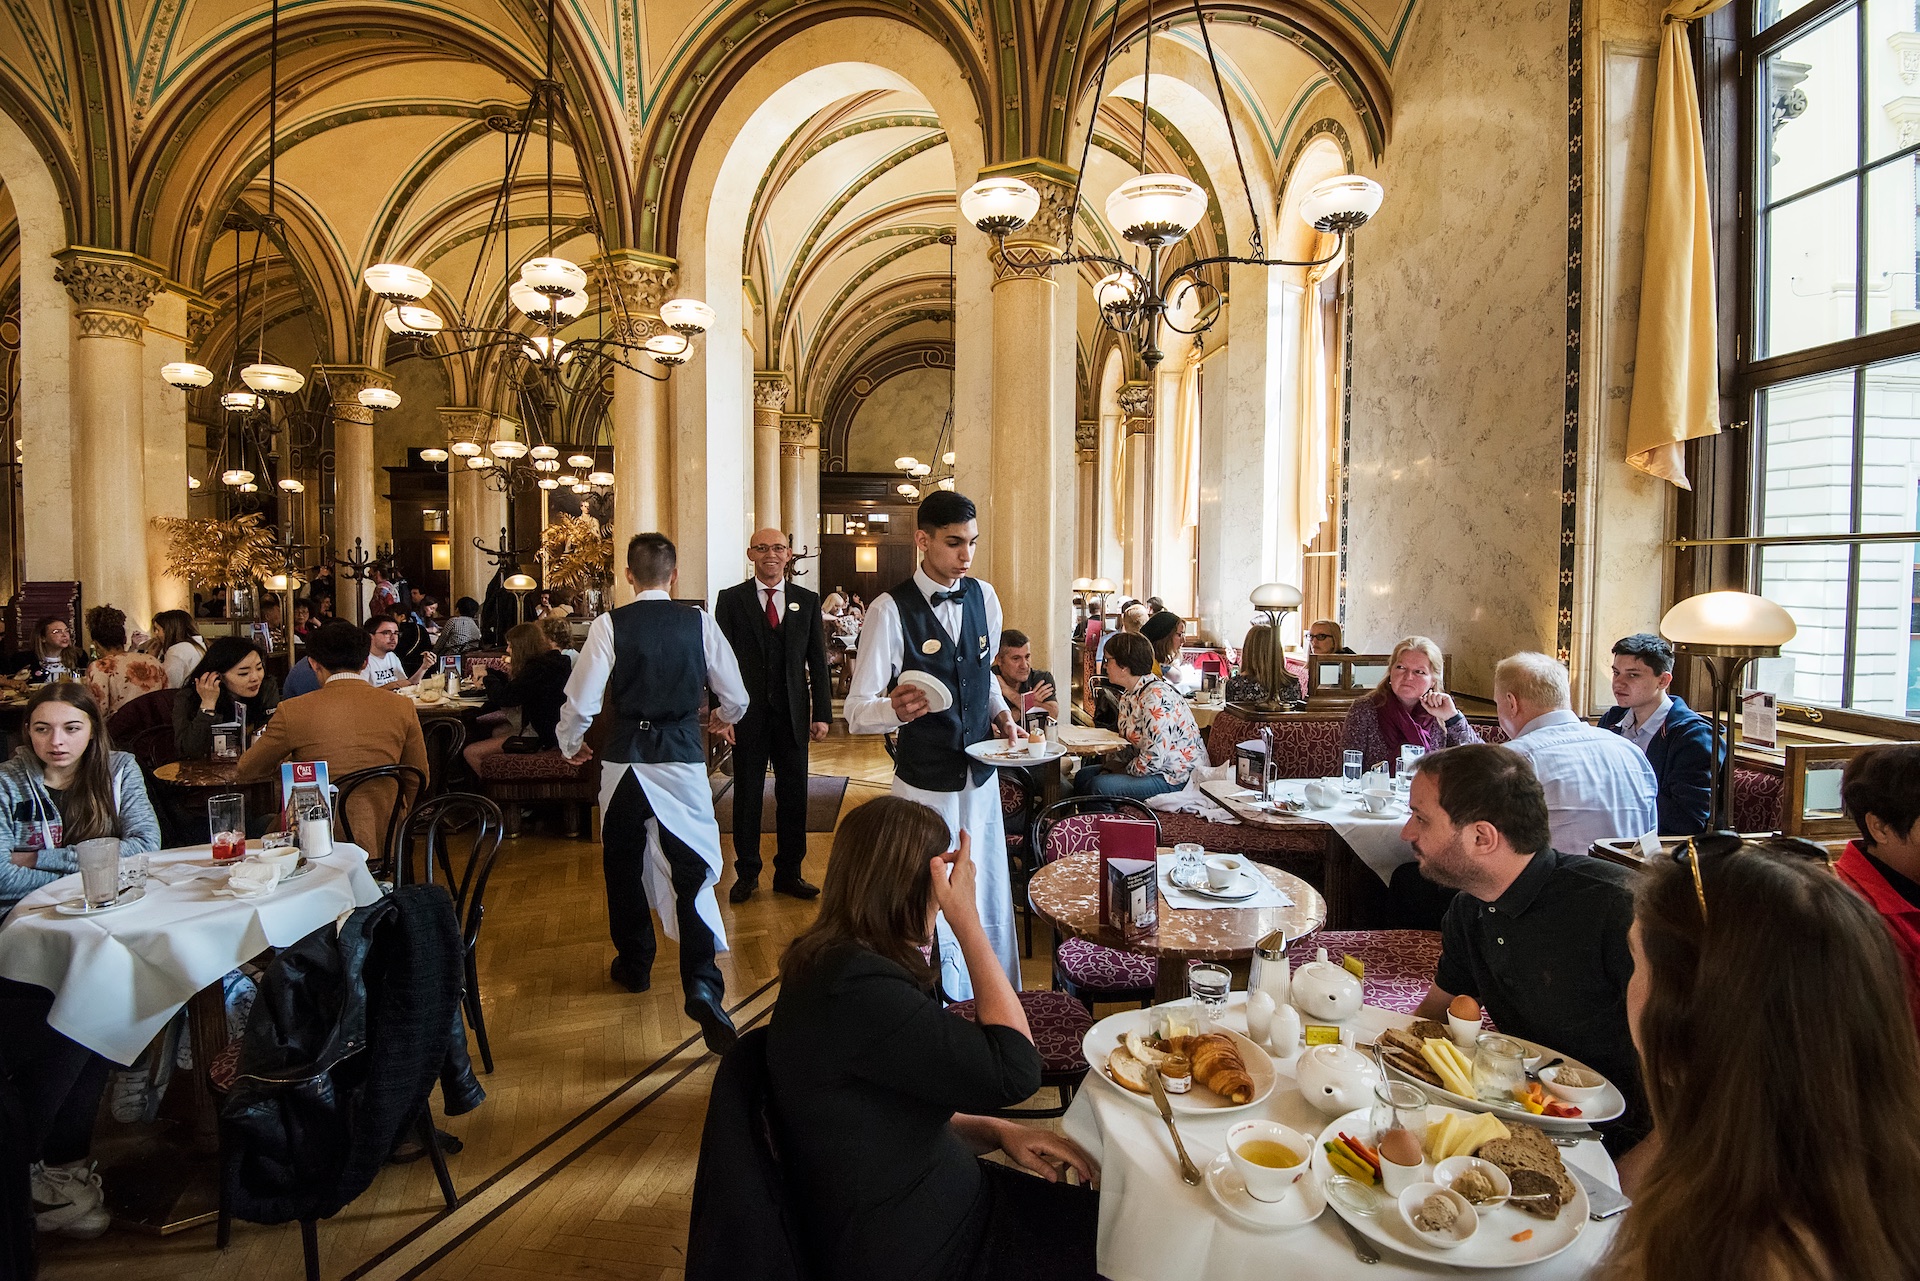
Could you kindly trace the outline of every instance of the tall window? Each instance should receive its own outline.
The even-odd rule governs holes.
[[[1920,578],[1913,539],[1920,528],[1920,3],[1905,0],[1748,0],[1742,58],[1749,145],[1743,203],[1748,287],[1739,308],[1739,392],[1750,398],[1752,586],[1793,613],[1800,633],[1759,681],[1791,700],[1920,718]]]

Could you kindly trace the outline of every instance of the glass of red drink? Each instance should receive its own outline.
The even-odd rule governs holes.
[[[215,795],[208,802],[209,824],[212,846],[212,857],[215,862],[236,861],[244,856],[246,849],[245,818],[245,797],[241,792]]]

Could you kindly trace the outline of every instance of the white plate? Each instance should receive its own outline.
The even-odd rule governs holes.
[[[1250,1227],[1262,1230],[1286,1230],[1314,1222],[1326,1208],[1327,1200],[1318,1174],[1310,1171],[1296,1185],[1300,1193],[1277,1203],[1264,1202],[1252,1197],[1246,1190],[1243,1178],[1233,1166],[1230,1155],[1223,1151],[1205,1169],[1206,1186],[1216,1202],[1229,1216]]]
[[[1462,1096],[1444,1088],[1414,1077],[1389,1063],[1389,1070],[1396,1079],[1412,1083],[1424,1090],[1433,1102],[1448,1104],[1460,1109],[1477,1112],[1491,1112],[1502,1119],[1530,1124],[1546,1129],[1583,1127],[1616,1119],[1624,1114],[1626,1101],[1621,1091],[1602,1075],[1606,1090],[1592,1107],[1582,1106],[1579,1117],[1553,1117],[1531,1114],[1517,1102],[1500,1104]],[[1579,1061],[1533,1042],[1498,1032],[1524,1047],[1526,1063],[1533,1064],[1563,1057],[1565,1066],[1576,1066],[1595,1071]]]
[[[1047,764],[1058,760],[1067,753],[1058,744],[1050,744],[1048,752],[1040,756],[1033,756],[1023,747],[1018,755],[1000,755],[1008,749],[1007,740],[996,738],[968,745],[965,750],[975,759],[992,766],[1004,768],[1018,768]]]
[[[1174,1112],[1213,1115],[1231,1113],[1258,1106],[1271,1094],[1277,1077],[1271,1056],[1242,1033],[1225,1026],[1214,1029],[1232,1037],[1255,1087],[1253,1098],[1246,1104],[1232,1104],[1195,1081],[1189,1093],[1168,1095]],[[1090,1075],[1097,1076],[1106,1086],[1151,1112],[1157,1112],[1152,1098],[1126,1089],[1111,1078],[1106,1067],[1110,1052],[1120,1045],[1127,1030],[1146,1031],[1150,1010],[1134,1009],[1115,1014],[1095,1024],[1083,1038],[1083,1052],[1093,1069]]]
[[[943,682],[926,672],[919,670],[902,671],[897,684],[910,685],[921,689],[926,695],[931,713],[942,713],[953,705],[953,694]]]
[[[1203,880],[1200,885],[1187,885],[1173,879],[1172,872],[1168,874],[1169,882],[1181,892],[1226,903],[1243,901],[1257,894],[1265,879],[1243,869],[1236,872],[1237,884],[1226,890],[1215,890]]]
[[[96,916],[130,905],[143,899],[146,891],[144,885],[122,890],[114,903],[100,908],[89,908],[83,895],[78,895],[53,905],[58,914],[69,916]]]
[[[1394,1201],[1375,1185],[1368,1193],[1377,1199],[1376,1214],[1369,1217],[1348,1212],[1336,1199],[1331,1203],[1336,1214],[1375,1243],[1420,1260],[1460,1268],[1481,1270],[1517,1267],[1543,1262],[1570,1247],[1587,1227],[1590,1205],[1584,1188],[1574,1176],[1574,1196],[1554,1220],[1541,1219],[1508,1205],[1480,1210],[1479,1230],[1471,1240],[1455,1248],[1441,1249],[1422,1242],[1394,1209]],[[1334,1140],[1342,1130],[1363,1136],[1369,1123],[1369,1109],[1358,1109],[1331,1122],[1314,1143],[1314,1168],[1324,1181],[1334,1173],[1324,1145]],[[1429,1108],[1430,1123],[1440,1114],[1460,1110],[1436,1105]],[[1513,1235],[1530,1229],[1533,1235],[1523,1243],[1511,1240]]]

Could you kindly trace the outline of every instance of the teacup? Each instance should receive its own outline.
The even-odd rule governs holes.
[[[1312,1138],[1290,1127],[1269,1120],[1248,1120],[1231,1127],[1226,1135],[1226,1146],[1232,1166],[1240,1176],[1250,1196],[1259,1201],[1270,1203],[1280,1202],[1291,1194],[1296,1184],[1311,1168]]]
[[[1228,856],[1213,856],[1204,860],[1209,887],[1216,891],[1224,891],[1236,884],[1240,876],[1243,864],[1239,858]]]
[[[1371,814],[1380,814],[1385,812],[1392,800],[1392,795],[1390,791],[1380,790],[1369,790],[1361,793],[1360,799],[1365,810]]]

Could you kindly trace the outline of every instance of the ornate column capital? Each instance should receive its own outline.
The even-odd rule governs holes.
[[[491,410],[469,406],[441,406],[438,410],[449,441],[469,441],[482,445],[491,438],[494,416]]]
[[[1125,383],[1118,392],[1118,403],[1124,415],[1123,431],[1127,434],[1150,434],[1153,428],[1154,396],[1154,385],[1150,380]]]
[[[638,346],[651,337],[665,331],[659,319],[659,308],[671,295],[677,278],[677,260],[632,249],[615,249],[593,259],[587,264],[597,286],[614,306],[609,333],[615,340]]]
[[[818,433],[819,421],[805,414],[781,414],[780,419],[781,455],[791,457],[802,457],[807,450],[811,449],[817,452],[819,441]]]
[[[158,264],[129,252],[71,245],[59,253],[55,278],[69,290],[82,337],[109,337],[138,342],[144,340],[144,316],[157,292],[166,284],[165,271]]]
[[[772,412],[776,414],[785,408],[791,395],[791,380],[783,370],[761,370],[754,373],[754,401],[756,413]]]
[[[1072,240],[1070,218],[1076,175],[1066,167],[1038,158],[1028,158],[985,167],[980,176],[1012,176],[1026,182],[1039,193],[1041,204],[1033,219],[992,253],[996,283],[1010,279],[1051,279],[1052,258],[1070,247]]]
[[[371,426],[376,412],[358,401],[359,392],[368,388],[392,388],[392,379],[384,371],[367,366],[318,364],[313,367],[315,377],[325,377],[330,394],[331,406],[335,419]]]
[[[1077,422],[1075,429],[1075,443],[1082,462],[1093,462],[1097,458],[1099,424],[1096,419]]]

